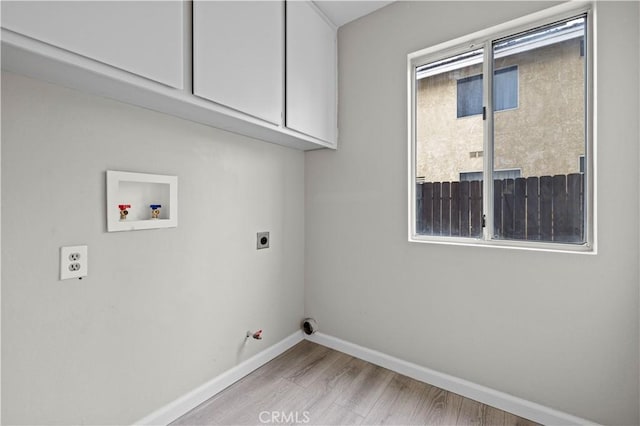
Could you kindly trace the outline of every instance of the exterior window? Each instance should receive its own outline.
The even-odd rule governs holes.
[[[478,75],[474,76],[461,78],[457,82],[457,117],[459,118],[473,115],[482,114],[483,101],[482,90],[482,75]]]
[[[410,239],[416,241],[462,242],[573,250],[590,250],[592,238],[591,213],[591,192],[589,87],[588,10],[582,14],[529,28],[517,28],[511,35],[485,38],[483,42],[472,44],[462,42],[460,47],[440,51],[435,47],[409,55],[411,108],[410,119],[411,220]]]
[[[482,114],[483,106],[483,81],[481,73],[480,75],[462,78],[457,81],[457,118],[473,115]],[[518,104],[518,69],[516,65],[494,71],[494,85],[497,95],[495,99],[495,110],[498,111],[509,109],[517,108]]]
[[[494,76],[494,111],[500,111],[510,109],[517,108],[518,104],[518,66],[512,66],[495,71]]]

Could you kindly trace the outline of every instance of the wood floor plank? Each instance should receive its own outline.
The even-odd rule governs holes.
[[[310,410],[309,415],[310,420],[308,424],[313,425],[350,425],[357,426],[363,424],[364,420],[363,417],[356,414],[350,410],[349,410],[332,402],[325,410],[321,411]]]
[[[326,370],[324,375],[316,379],[311,386],[323,388],[335,398],[343,394],[356,378],[361,374],[365,367],[369,364],[365,361],[343,354],[344,356],[332,364],[330,368]]]
[[[301,386],[306,387],[315,381],[324,374],[327,369],[329,369],[334,362],[346,360],[346,355],[336,351],[323,351],[315,354],[315,356],[310,356],[306,359],[304,364],[287,376],[288,379]]]
[[[344,407],[365,418],[384,390],[386,386],[392,379],[395,374],[389,370],[372,364],[367,364],[365,367],[342,394],[337,398],[336,403]]]
[[[505,426],[535,426],[538,424],[529,420],[519,417],[511,413],[505,412]]]
[[[261,399],[254,399],[249,402],[242,405],[238,404],[234,404],[234,409],[225,410],[225,415],[221,416],[218,424],[225,425],[253,425],[261,423],[260,418],[263,412],[272,413],[282,413],[289,414],[290,410],[288,406],[291,399],[302,391],[301,387],[285,379],[280,379],[275,386],[268,386],[265,392],[261,392]]]
[[[447,395],[447,391],[437,387],[429,385],[425,386],[420,403],[412,415],[410,420],[410,424],[432,425],[444,425],[445,413],[445,407]]]
[[[302,369],[311,361],[324,356],[332,350],[305,340],[256,370],[251,374],[255,375],[267,377],[274,379],[293,376]]]
[[[328,409],[334,404],[336,400],[361,372],[367,363],[344,354],[338,359],[325,370],[323,375],[307,386],[303,395],[305,402],[303,409],[313,412],[316,417],[321,413]]]
[[[505,412],[496,408],[487,405],[483,405],[483,424],[489,426],[504,426],[505,422]]]
[[[483,415],[482,408],[482,404],[476,401],[467,398],[463,398],[458,417],[456,424],[459,426],[473,426],[482,424]]]
[[[450,392],[446,392],[444,413],[443,414],[443,425],[456,425],[460,411],[461,406],[464,398],[457,394]]]
[[[364,420],[365,424],[377,424],[404,425],[415,424],[411,422],[413,414],[421,403],[422,397],[427,385],[412,379],[406,376],[395,374],[381,395]]]

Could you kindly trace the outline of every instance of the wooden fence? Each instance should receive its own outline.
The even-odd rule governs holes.
[[[501,239],[533,240],[565,242],[582,242],[584,238],[584,174],[575,174],[494,180],[494,236]],[[461,182],[433,182],[417,183],[416,194],[416,227],[418,234],[445,236],[480,237],[482,233],[483,221],[483,181],[463,181]]]

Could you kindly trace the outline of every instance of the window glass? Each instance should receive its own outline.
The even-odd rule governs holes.
[[[585,32],[585,19],[580,17],[513,36],[493,43],[494,68],[499,69],[494,80],[494,111],[505,110],[505,102],[514,98],[510,91],[513,85],[500,83],[501,78],[510,78],[508,70],[519,67],[520,88],[519,108],[495,114],[493,142],[494,156],[494,238],[507,239],[551,241],[572,243],[584,241],[583,201],[584,181],[580,168],[580,160],[585,154],[585,58],[581,47]],[[514,168],[521,170],[522,176],[516,179],[501,177],[497,170]]]
[[[417,186],[417,233],[428,235],[442,236],[479,237],[482,233],[482,180],[459,181],[461,171],[482,169],[483,157],[476,155],[472,157],[469,152],[483,152],[483,133],[482,114],[458,120],[462,106],[463,111],[471,113],[474,108],[482,110],[482,70],[483,49],[478,49],[419,67],[416,71],[416,174],[420,182]],[[466,88],[468,96],[463,94],[463,102],[459,101]],[[460,80],[464,87],[460,91]]]

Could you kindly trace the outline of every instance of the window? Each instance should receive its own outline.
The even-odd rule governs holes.
[[[426,49],[409,55],[410,79],[410,240],[498,245],[576,251],[592,251],[593,229],[591,224],[592,198],[591,130],[590,65],[588,24],[589,10],[568,12],[568,7],[561,7],[563,16],[550,16],[546,22],[533,22],[530,26],[504,31],[505,24],[494,34],[486,31],[461,39],[458,47],[453,43]]]
[[[473,115],[482,114],[483,108],[482,74],[479,75],[462,78],[457,81],[457,118]],[[499,96],[495,98],[495,110],[500,111],[508,109],[516,108],[518,104],[518,80],[517,65],[494,71],[494,85]]]
[[[510,109],[517,108],[518,104],[518,67],[516,65],[494,71],[494,111],[500,111]]]
[[[473,115],[482,114],[483,101],[482,100],[482,75],[478,75],[474,76],[461,78],[457,82],[457,117],[459,118]]]

